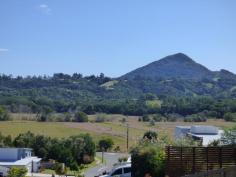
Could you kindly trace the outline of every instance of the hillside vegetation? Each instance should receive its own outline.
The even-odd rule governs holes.
[[[4,106],[7,110],[13,113],[19,112],[24,113],[59,112],[60,113],[82,111],[88,114],[93,114],[98,112],[102,112],[115,114],[140,115],[158,113],[164,115],[176,113],[184,116],[194,114],[204,113],[205,116],[222,118],[227,112],[236,113],[236,88],[236,76],[232,73],[226,70],[216,71],[211,71],[205,67],[195,62],[190,58],[184,54],[179,53],[177,54],[168,56],[124,75],[118,78],[111,78],[107,77],[102,74],[98,76],[82,76],[82,74],[75,73],[71,75],[61,73],[57,73],[52,76],[41,76],[15,77],[4,75],[0,75],[0,105]]]

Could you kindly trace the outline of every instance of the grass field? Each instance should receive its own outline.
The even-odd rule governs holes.
[[[173,135],[174,128],[178,125],[214,125],[223,128],[228,128],[236,125],[236,123],[226,122],[222,120],[215,120],[211,119],[206,122],[201,123],[197,123],[175,122],[157,122],[155,126],[151,126],[147,123],[139,122],[138,117],[134,116],[130,116],[128,117],[120,115],[106,115],[107,119],[111,121],[107,122],[99,123],[85,123],[63,122],[44,122],[28,121],[33,119],[35,115],[19,114],[12,115],[15,119],[12,121],[0,122],[0,132],[4,135],[10,135],[14,137],[21,133],[25,132],[30,131],[36,134],[40,134],[52,137],[63,138],[68,137],[72,135],[77,135],[81,133],[90,133],[93,138],[97,141],[104,137],[111,137],[115,143],[114,147],[119,146],[123,152],[126,148],[126,144],[127,124],[129,125],[129,134],[130,146],[134,145],[142,136],[146,131],[150,130],[157,131],[159,134],[166,135],[171,139]],[[96,115],[93,115],[88,117],[91,122],[95,119]],[[122,124],[121,119],[126,118],[127,122]],[[26,119],[27,116],[30,119]]]

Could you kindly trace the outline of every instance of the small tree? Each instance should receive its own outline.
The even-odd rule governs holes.
[[[156,141],[158,136],[159,135],[155,132],[153,131],[149,131],[145,133],[143,137],[143,139],[146,139],[150,141]]]
[[[107,138],[105,139],[101,139],[98,144],[99,145],[99,149],[102,151],[105,150],[103,151],[107,151],[113,147],[114,143],[112,139],[111,138]]]
[[[88,122],[88,118],[87,114],[81,111],[80,111],[76,113],[75,112],[74,119],[76,122]]]
[[[8,176],[6,177],[26,177],[27,171],[25,168],[21,168],[14,167],[10,168],[10,170],[8,172]]]
[[[227,121],[236,122],[236,113],[226,113],[224,116],[224,120]]]
[[[162,177],[164,176],[165,166],[165,159],[164,150],[157,147],[155,145],[149,144],[150,145],[136,147],[131,153],[132,154],[131,159],[132,157],[131,163],[132,161],[132,173],[131,171],[132,177],[143,177],[147,174],[149,174],[153,177]]]
[[[151,126],[155,126],[155,122],[152,118],[149,122],[150,127]]]
[[[145,122],[146,122],[150,121],[150,117],[148,115],[144,115],[142,118],[142,121]]]
[[[5,121],[10,119],[10,117],[7,111],[7,110],[2,107],[0,107],[0,121]]]
[[[56,175],[57,173],[59,176],[67,174],[66,173],[66,168],[64,164],[62,163],[56,163],[54,168],[55,168]]]

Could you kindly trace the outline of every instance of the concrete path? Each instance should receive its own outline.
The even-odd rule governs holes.
[[[119,158],[121,157],[128,156],[126,153],[104,153],[104,159],[105,163],[104,164],[100,164],[95,167],[92,168],[86,171],[84,175],[86,176],[84,177],[93,177],[97,175],[101,174],[105,171],[110,171],[115,163],[117,163]],[[97,152],[96,155],[97,156],[101,158],[102,157],[102,153],[101,152]]]

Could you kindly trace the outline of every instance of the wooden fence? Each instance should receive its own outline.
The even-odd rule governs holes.
[[[190,175],[186,175],[182,177],[236,177],[236,166],[232,166],[232,167],[225,168],[217,170],[208,171],[206,172],[202,172]]]
[[[170,146],[166,147],[166,174],[170,177],[180,177],[189,174],[194,174],[200,172],[204,172],[217,169],[220,169],[236,165],[236,147],[177,147]]]

